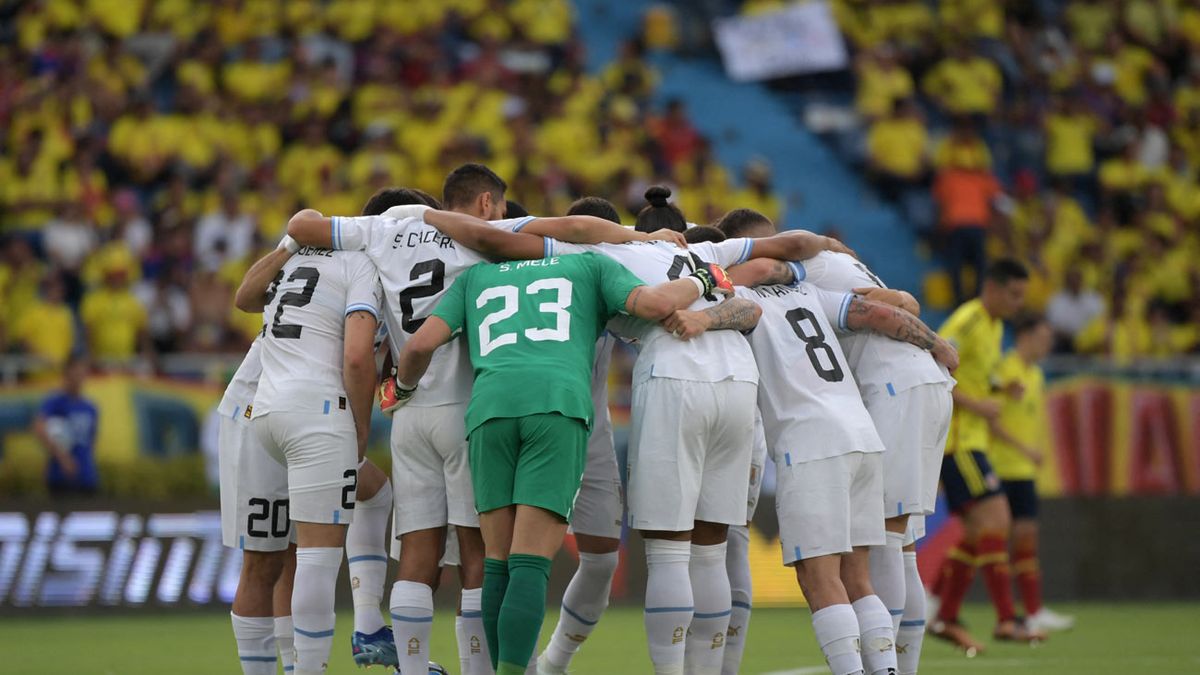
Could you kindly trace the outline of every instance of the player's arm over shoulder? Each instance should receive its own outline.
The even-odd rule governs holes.
[[[839,315],[839,328],[851,330],[871,330],[896,340],[906,342],[931,352],[934,358],[951,370],[957,369],[958,355],[953,346],[916,317],[903,309],[882,303],[872,301],[861,296],[852,294],[844,296]]]
[[[687,245],[682,234],[668,230],[661,230],[649,235],[610,221],[598,217],[582,215],[560,217],[538,218],[530,221],[522,227],[521,232],[549,237],[561,241],[579,244],[613,243],[617,244],[635,241],[643,241],[658,240],[669,241],[683,247]]]

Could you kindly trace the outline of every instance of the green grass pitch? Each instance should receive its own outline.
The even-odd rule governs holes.
[[[0,672],[24,675],[83,673],[90,675],[137,675],[141,674],[208,675],[239,672],[227,615],[216,613],[64,617],[11,617],[0,619]],[[1200,630],[1200,604],[1083,604],[1055,606],[1058,610],[1078,615],[1079,624],[1074,631],[1055,635],[1042,646],[993,645],[985,654],[969,661],[938,641],[926,641],[922,672],[945,673],[1097,674],[1102,673],[1200,673],[1200,652],[1194,646]],[[745,674],[804,675],[827,673],[812,636],[807,609],[756,609],[752,617],[747,654],[742,670]],[[577,659],[573,672],[582,675],[650,673],[639,609],[623,607],[610,609]],[[438,613],[433,640],[434,657],[454,673],[458,671],[451,614]],[[352,626],[348,614],[340,614],[329,675],[345,675],[358,672],[350,659],[348,641]],[[964,617],[981,634],[991,628],[990,610],[983,606],[969,606]],[[542,638],[553,628],[556,613],[548,614]],[[377,667],[363,674],[385,673]]]

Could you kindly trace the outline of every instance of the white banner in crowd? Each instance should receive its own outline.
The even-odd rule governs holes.
[[[728,76],[735,81],[755,81],[810,73],[845,69],[849,63],[847,51],[840,31],[826,1],[791,5],[782,10],[746,17],[719,19],[714,22],[714,33]]]

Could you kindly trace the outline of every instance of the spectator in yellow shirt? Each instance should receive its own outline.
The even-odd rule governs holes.
[[[1047,172],[1052,176],[1064,178],[1077,178],[1091,173],[1095,167],[1093,144],[1100,125],[1097,119],[1086,111],[1077,96],[1055,98],[1051,112],[1046,115],[1043,124],[1045,135],[1045,161]]]
[[[974,53],[968,45],[960,43],[953,47],[949,56],[935,65],[924,78],[923,85],[925,92],[950,114],[985,115],[995,111],[1003,83],[999,68],[991,61]]]
[[[1112,206],[1119,223],[1127,224],[1132,222],[1138,206],[1139,193],[1151,179],[1150,171],[1138,161],[1139,147],[1137,141],[1129,141],[1119,156],[1105,161],[1100,165],[1099,178],[1102,200]]]
[[[996,379],[1006,393],[999,418],[992,424],[992,433],[996,440],[989,449],[989,456],[1008,501],[1012,518],[1011,539],[1012,543],[1011,558],[1017,586],[1023,602],[1027,625],[1036,630],[1062,630],[1072,627],[1074,620],[1045,608],[1042,602],[1042,587],[1038,553],[1038,497],[1035,482],[1038,469],[1046,458],[1048,429],[1046,410],[1044,376],[1038,363],[1047,357],[1053,343],[1053,332],[1043,317],[1035,315],[1017,317],[1014,321],[1015,347],[1006,354],[997,371]]]
[[[856,63],[857,84],[856,107],[859,113],[869,119],[885,116],[892,112],[895,102],[901,99],[910,98],[914,92],[914,84],[910,72],[897,62],[893,50],[887,46],[882,46],[860,56]]]
[[[869,131],[867,140],[868,162],[873,180],[884,196],[892,200],[899,199],[905,189],[915,187],[924,182],[928,175],[928,134],[915,103],[910,99],[901,99],[896,102],[893,115],[875,122]]]
[[[81,320],[85,328],[90,352],[94,358],[118,365],[132,359],[143,346],[148,316],[144,308],[129,287],[129,271],[122,266],[112,265],[105,270],[103,285],[86,293],[83,299],[80,310]]]
[[[39,360],[40,364],[32,370],[33,377],[40,382],[54,379],[65,363],[72,350],[75,340],[75,327],[73,314],[65,302],[66,289],[61,276],[51,273],[42,281],[42,296],[25,310],[17,324],[12,327],[10,339],[27,353]]]

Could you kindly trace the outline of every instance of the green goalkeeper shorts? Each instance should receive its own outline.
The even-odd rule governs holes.
[[[477,512],[483,513],[515,504],[531,505],[553,512],[568,521],[580,486],[585,464],[589,432],[583,420],[568,417],[555,413],[548,413],[516,418],[492,418],[477,426],[469,435],[469,458]]]

